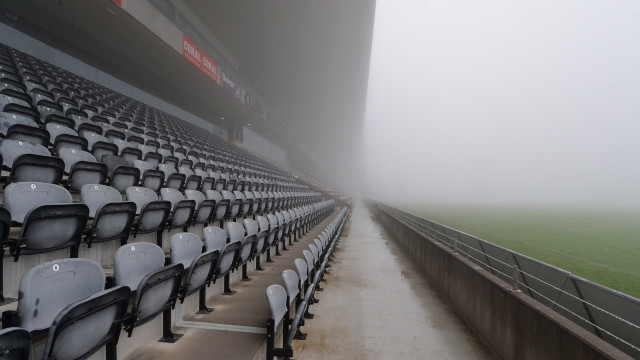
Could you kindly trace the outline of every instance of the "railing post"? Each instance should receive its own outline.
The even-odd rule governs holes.
[[[517,265],[515,263],[513,266],[512,291],[515,292],[519,292],[518,285],[519,269]]]
[[[452,245],[453,253],[453,254],[457,254],[458,253],[457,248],[457,241],[454,237]]]

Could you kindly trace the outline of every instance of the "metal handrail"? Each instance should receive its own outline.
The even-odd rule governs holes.
[[[565,270],[537,260],[471,235],[384,204],[378,202],[377,207],[391,216],[403,222],[431,240],[450,248],[452,252],[469,260],[501,279],[512,284],[512,290],[519,291],[539,301],[635,358],[640,358],[640,300],[615,290],[576,276]],[[526,270],[521,266],[526,264]]]

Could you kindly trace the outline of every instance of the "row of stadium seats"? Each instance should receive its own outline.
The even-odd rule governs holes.
[[[171,331],[171,307],[198,291],[198,310],[208,312],[206,286],[223,280],[223,292],[232,295],[230,273],[242,269],[242,279],[248,279],[248,264],[254,260],[256,269],[261,269],[260,260],[272,261],[271,250],[277,254],[331,213],[336,205],[286,171],[187,122],[24,53],[0,44],[0,175],[2,203],[0,210],[0,298],[4,303],[3,288],[19,299],[5,306],[0,346],[7,355],[22,344],[45,343],[44,358],[80,358],[106,346],[107,358],[114,359],[121,327],[131,336],[134,328],[150,323],[162,313],[163,340],[170,341],[177,339]],[[7,251],[13,262],[1,263]]]
[[[113,155],[111,162],[116,162],[108,171],[110,175],[116,166],[124,166],[123,159],[131,169],[136,163],[142,177],[147,170],[157,170],[165,172],[165,182],[169,174],[178,173],[179,168],[183,168],[181,174],[187,176],[197,175],[204,179],[215,173],[238,177],[249,177],[251,181],[270,186],[272,191],[301,189],[306,188],[298,183],[288,174],[238,148],[233,147],[217,138],[203,132],[194,126],[66,71],[10,48],[0,45],[0,136],[9,139],[26,142],[36,145],[14,152],[8,151],[3,166],[9,170],[18,156],[27,153],[42,156],[58,155],[62,149],[76,149],[75,154],[69,150],[63,151],[68,175],[75,162],[102,163],[103,155]],[[152,169],[164,163],[163,169]],[[93,165],[103,171],[105,167]],[[203,171],[196,175],[196,170]]]
[[[251,192],[235,192],[208,190],[206,195],[196,190],[186,190],[182,193],[175,189],[162,188],[160,197],[150,189],[142,187],[130,187],[126,189],[126,202],[117,190],[106,185],[86,184],[81,190],[80,201],[73,203],[71,194],[65,189],[57,185],[45,183],[18,182],[8,185],[4,192],[4,201],[0,211],[0,219],[2,251],[8,250],[16,262],[21,255],[32,255],[70,248],[70,257],[78,257],[80,244],[83,240],[88,248],[95,244],[117,240],[123,245],[132,237],[142,234],[155,234],[156,244],[163,246],[162,235],[165,230],[180,229],[187,232],[190,227],[200,224],[205,226],[216,221],[222,226],[227,221],[253,217],[260,222],[263,228],[292,227],[302,221],[305,215],[313,212],[312,201],[318,201],[317,197],[306,194],[276,199],[254,198]],[[110,263],[100,261],[102,266]],[[102,256],[109,256],[108,250]],[[12,225],[16,230],[11,232]]]
[[[265,291],[271,312],[271,317],[267,322],[267,347],[266,356],[267,360],[273,360],[275,356],[288,358],[293,357],[293,350],[291,344],[294,338],[305,339],[307,335],[301,332],[301,328],[304,324],[304,318],[309,319],[313,318],[313,314],[308,311],[311,304],[318,302],[314,295],[315,291],[323,291],[319,284],[323,280],[324,274],[328,272],[329,263],[348,213],[348,208],[343,208],[315,240],[313,244],[309,244],[309,249],[303,251],[304,259],[299,258],[295,259],[296,271],[289,269],[283,271],[282,275],[284,286],[277,284],[270,285]],[[282,323],[283,348],[275,348],[275,343],[278,327]]]
[[[13,355],[15,359],[29,359],[31,333],[45,329],[48,333],[43,358],[72,359],[87,357],[107,345],[107,358],[115,358],[115,347],[122,328],[131,336],[136,328],[163,314],[163,341],[172,342],[178,340],[171,330],[171,310],[176,303],[195,293],[200,293],[200,311],[206,311],[206,286],[223,277],[225,281],[225,290],[228,290],[229,273],[242,267],[245,273],[247,262],[259,256],[271,246],[284,240],[288,233],[304,231],[306,225],[320,220],[332,211],[334,202],[328,201],[319,204],[316,211],[305,216],[299,223],[275,228],[263,228],[254,220],[245,218],[244,223],[228,222],[225,230],[212,226],[205,228],[204,243],[196,234],[184,232],[173,235],[170,242],[170,255],[167,259],[163,250],[157,245],[146,242],[129,243],[120,247],[115,253],[113,277],[106,277],[103,268],[97,263],[87,259],[61,259],[41,264],[29,270],[22,278],[20,285],[21,296],[16,311],[5,311],[2,316],[4,330],[0,334],[0,342],[6,355]]]

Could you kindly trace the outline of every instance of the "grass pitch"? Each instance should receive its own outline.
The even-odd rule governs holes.
[[[467,233],[571,272],[579,276],[635,297],[640,298],[640,211],[624,210],[563,209],[553,208],[529,208],[441,206],[431,206],[402,204],[397,207],[406,211]]]

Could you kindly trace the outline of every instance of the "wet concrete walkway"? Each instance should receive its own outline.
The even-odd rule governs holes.
[[[369,210],[361,204],[357,204],[353,212],[351,223],[340,242],[327,282],[323,284],[325,291],[315,293],[320,302],[310,308],[316,316],[307,322],[303,330],[309,334],[306,341],[295,340],[293,345],[295,358],[308,360],[317,359],[493,359],[491,355],[426,279],[421,274],[411,260],[385,233],[382,227],[372,219]]]

